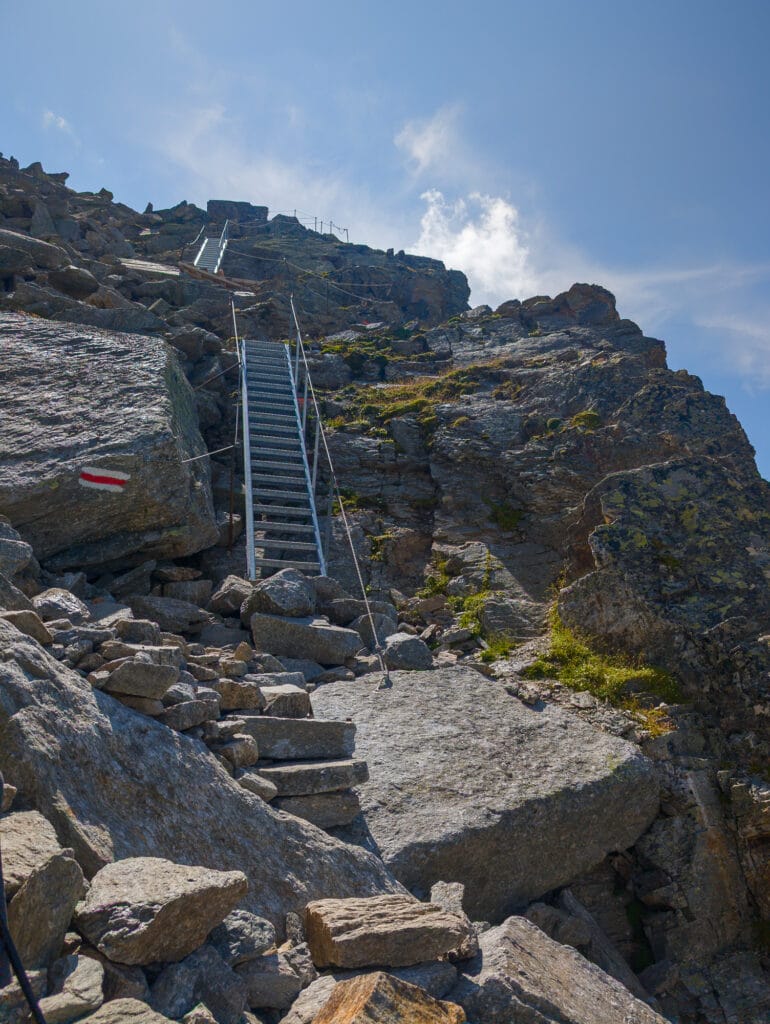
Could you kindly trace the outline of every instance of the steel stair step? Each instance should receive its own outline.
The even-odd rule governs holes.
[[[314,527],[310,524],[304,524],[284,522],[284,523],[272,520],[255,522],[255,531],[269,531],[293,533],[314,534]]]
[[[253,497],[258,500],[262,499],[267,500],[274,498],[286,499],[303,500],[307,509],[309,509],[309,504],[307,490],[301,491],[291,491],[280,489],[273,489],[255,486],[253,489]]]
[[[285,449],[278,449],[258,446],[260,447],[251,446],[252,457],[255,453],[261,456],[271,456],[280,457],[289,461],[295,459],[303,462],[301,452],[298,447],[293,450],[289,448]]]
[[[305,469],[303,463],[292,464],[285,460],[278,462],[274,462],[257,459],[252,458],[251,462],[252,474],[263,475],[267,472],[273,472],[280,469],[282,475],[285,473],[298,473],[303,483],[305,479]]]
[[[280,548],[295,551],[309,551],[316,552],[316,546],[315,542],[294,541],[288,541],[277,539],[267,539],[257,538],[255,541],[255,546],[260,549],[267,549]]]
[[[273,413],[266,410],[249,408],[249,421],[256,420],[268,423],[273,421],[286,423],[291,422],[296,428],[297,422],[297,415],[279,412]]]
[[[312,515],[308,504],[303,509],[296,506],[273,505],[265,505],[255,510],[257,513],[262,512],[272,515],[277,515],[295,518],[299,518]]]
[[[257,568],[262,566],[272,568],[294,568],[305,571],[312,571],[318,573],[320,570],[320,563],[316,561],[309,562],[305,561],[277,559],[256,557],[255,564]]]

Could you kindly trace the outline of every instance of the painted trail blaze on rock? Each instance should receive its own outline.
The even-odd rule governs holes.
[[[130,474],[116,470],[99,468],[88,466],[80,470],[79,482],[83,487],[99,490],[122,493],[126,483],[130,478]]]

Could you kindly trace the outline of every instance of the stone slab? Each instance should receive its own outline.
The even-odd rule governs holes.
[[[262,716],[245,713],[239,716],[245,722],[242,731],[249,733],[257,740],[262,757],[280,761],[317,758],[326,759],[338,759],[350,756],[354,751],[356,726],[350,722],[305,718],[287,718]]]
[[[260,767],[260,774],[276,785],[279,797],[301,796],[345,790],[363,783],[368,777],[366,761],[349,759],[332,761],[289,762]]]
[[[316,713],[328,718],[352,718],[357,726],[357,751],[369,764],[369,781],[359,788],[365,826],[345,833],[349,838],[376,849],[406,888],[428,892],[435,881],[459,881],[466,885],[466,909],[472,918],[495,921],[592,868],[609,852],[630,847],[653,820],[659,807],[659,784],[655,766],[631,744],[596,730],[582,720],[554,706],[528,706],[508,694],[502,685],[469,668],[456,667],[423,672],[393,672],[391,689],[377,690],[369,677],[323,686],[312,695]]]

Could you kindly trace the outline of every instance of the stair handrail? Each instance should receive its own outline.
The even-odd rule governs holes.
[[[219,271],[227,244],[229,236],[228,232],[229,226],[229,219],[226,219],[225,223],[219,239],[217,259],[214,271],[215,275]]]
[[[245,340],[240,344],[236,337],[236,344],[239,350],[241,373],[241,396],[243,424],[244,478],[247,537],[247,566],[248,578],[252,581],[256,579],[256,560],[251,461],[248,400],[247,357]]]
[[[302,457],[304,474],[310,503],[310,509],[317,552],[319,564],[320,574],[326,576],[326,565],[317,513],[314,489],[314,479],[312,479],[308,460],[304,433],[305,429],[305,408],[307,403],[306,398],[303,404],[303,411],[300,412],[297,390],[297,382],[293,371],[291,354],[289,345],[285,343],[284,348],[290,380],[297,426],[300,437],[300,449]],[[307,393],[307,376],[306,378],[306,395]]]

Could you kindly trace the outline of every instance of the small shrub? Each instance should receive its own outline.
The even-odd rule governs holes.
[[[515,530],[524,517],[525,512],[510,505],[504,502],[502,503],[491,503],[489,517],[501,530],[510,532]]]
[[[585,430],[594,430],[600,428],[603,424],[601,416],[595,410],[587,409],[576,414],[570,419],[571,426],[578,429]]]
[[[450,581],[450,577],[447,571],[447,560],[436,559],[426,570],[425,575],[425,586],[417,591],[417,597],[424,598],[440,594],[445,594],[448,585]]]
[[[518,646],[517,642],[504,634],[500,634],[488,639],[487,644],[487,648],[481,653],[480,660],[488,664],[509,656],[512,651]]]

